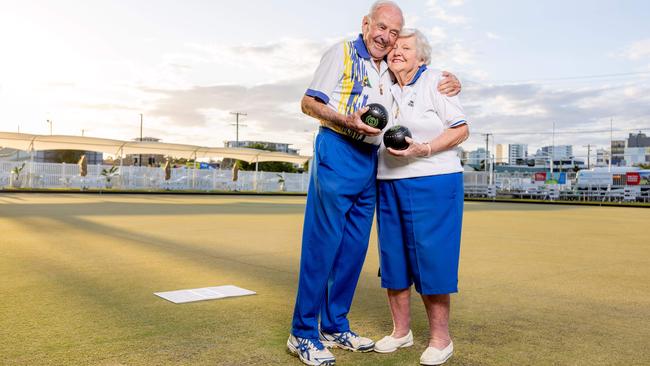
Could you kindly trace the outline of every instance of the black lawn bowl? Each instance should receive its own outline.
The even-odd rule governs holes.
[[[361,115],[361,120],[368,126],[382,130],[386,126],[388,122],[388,113],[386,109],[380,104],[375,103],[371,103],[366,107],[370,107],[368,111]]]
[[[397,150],[403,150],[407,149],[409,145],[406,140],[406,137],[412,138],[410,130],[404,126],[396,125],[387,130],[384,134],[383,139],[384,144],[387,148],[391,148]]]

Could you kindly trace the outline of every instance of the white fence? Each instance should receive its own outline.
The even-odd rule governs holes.
[[[17,179],[11,172],[14,167],[19,167],[23,164],[11,161],[0,161],[0,187],[47,188],[107,189],[109,187],[117,189],[134,190],[200,190],[276,192],[307,192],[309,180],[309,174],[238,171],[238,181],[232,181],[232,174],[230,170],[175,168],[171,170],[171,179],[165,180],[164,170],[160,168],[131,166],[123,166],[119,168],[117,175],[108,182],[101,174],[102,169],[109,169],[111,166],[88,165],[88,173],[86,177],[79,176],[79,167],[75,164],[41,163],[33,163],[27,162]]]
[[[228,170],[177,168],[171,170],[171,179],[165,181],[163,168],[129,166],[119,167],[118,175],[112,178],[110,184],[101,173],[102,169],[109,169],[111,166],[89,165],[87,177],[79,177],[79,168],[76,164],[34,163],[27,162],[18,179],[10,171],[23,164],[13,161],[0,161],[0,189],[7,187],[38,188],[109,189],[154,191],[159,190],[234,191],[267,192],[284,192],[307,193],[310,174],[239,171],[237,182],[232,180],[232,172]],[[488,172],[464,172],[464,196],[493,198],[498,195],[504,197],[541,199],[546,200],[614,201],[650,201],[650,187],[646,186],[635,187],[621,186],[577,186],[567,179],[567,184],[559,185],[548,185],[541,182],[533,182],[531,177],[526,177],[520,174],[495,174],[493,184],[489,184]]]
[[[463,176],[465,196],[470,197],[488,197],[492,198],[496,197],[497,190],[495,185],[489,185],[489,173],[485,172],[464,172]]]

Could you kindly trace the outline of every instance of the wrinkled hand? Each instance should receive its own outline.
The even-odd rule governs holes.
[[[344,123],[346,127],[354,131],[367,136],[376,136],[380,134],[382,130],[375,128],[371,127],[362,122],[360,116],[368,111],[369,107],[365,107],[352,114],[348,115],[345,119]]]
[[[396,150],[391,148],[387,148],[387,151],[391,154],[395,156],[408,157],[424,157],[428,156],[430,150],[425,144],[416,142],[410,138],[406,136],[406,141],[409,145],[408,149],[400,150]]]
[[[447,95],[445,96],[451,97],[455,96],[459,94],[461,90],[461,84],[457,77],[453,74],[443,70],[442,75],[443,77],[440,81],[438,85],[438,91],[442,94]]]

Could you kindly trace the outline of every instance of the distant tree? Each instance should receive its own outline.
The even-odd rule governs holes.
[[[171,165],[172,164],[184,166],[188,161],[188,159],[184,158],[174,158],[170,160]]]
[[[258,165],[258,170],[262,171],[271,172],[285,172],[294,173],[298,171],[293,164],[284,162],[259,162]],[[255,163],[249,163],[239,160],[237,162],[241,170],[250,171],[255,171]],[[249,147],[251,148],[261,150],[272,151],[276,151],[269,148],[262,144],[255,144]]]
[[[650,163],[646,164],[639,164],[638,166],[643,169],[650,169]]]
[[[56,163],[74,163],[78,162],[81,157],[85,152],[77,150],[55,150],[52,155],[53,156],[52,160]]]

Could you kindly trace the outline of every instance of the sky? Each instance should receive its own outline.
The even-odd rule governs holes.
[[[51,124],[53,134],[93,136],[127,140],[139,137],[141,113],[144,135],[159,138],[166,142],[218,147],[235,138],[234,116],[230,112],[244,112],[239,140],[259,140],[290,143],[304,155],[311,155],[311,145],[319,123],[301,112],[299,103],[323,52],[335,42],[356,37],[372,1],[331,0],[327,2],[288,1],[169,1],[165,0],[57,1],[0,1],[0,131],[49,134]],[[542,145],[571,144],[577,156],[586,156],[586,144],[602,148],[609,144],[611,122],[613,139],[622,139],[634,131],[650,131],[650,1],[614,1],[406,0],[397,2],[405,12],[406,26],[423,30],[433,46],[432,68],[448,70],[457,75],[463,84],[461,97],[473,134],[463,146],[467,151],[486,144],[484,134],[491,133],[490,144],[527,143],[531,154]]]

